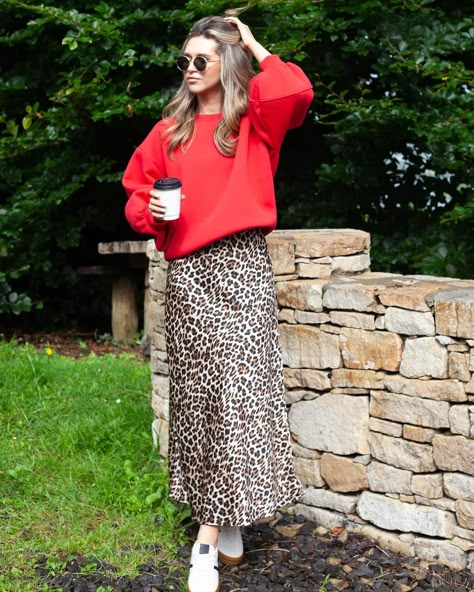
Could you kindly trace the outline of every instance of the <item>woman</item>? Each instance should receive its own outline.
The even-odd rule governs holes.
[[[270,54],[237,17],[208,17],[194,23],[176,63],[183,74],[183,81],[160,121],[133,154],[122,181],[129,197],[126,207],[127,220],[136,231],[154,235],[157,248],[163,250],[169,263],[166,299],[166,335],[170,377],[170,495],[177,501],[189,503],[200,527],[192,555],[187,589],[193,592],[214,592],[219,589],[217,559],[237,565],[242,559],[243,549],[240,527],[273,514],[276,508],[295,501],[301,494],[301,486],[294,474],[283,390],[281,357],[278,339],[273,275],[264,237],[275,227],[276,213],[273,180],[285,131],[302,123],[313,95],[310,82],[298,66],[282,62],[278,56]],[[179,220],[163,221],[165,209],[152,187],[155,178],[176,177],[182,181],[184,199]],[[260,65],[261,72],[255,76],[251,64],[252,55]]]

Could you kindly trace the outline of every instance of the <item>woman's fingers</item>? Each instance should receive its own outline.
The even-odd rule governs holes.
[[[166,209],[158,197],[157,198],[152,190],[150,193],[151,197],[148,205],[148,209],[153,218],[158,221],[162,221],[164,217]]]
[[[245,47],[249,48],[250,45],[256,41],[248,25],[246,25],[236,17],[230,16],[225,18],[225,20],[235,25],[239,30],[241,37],[242,43]]]

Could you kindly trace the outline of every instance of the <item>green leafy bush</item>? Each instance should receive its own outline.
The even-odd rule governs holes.
[[[424,271],[432,269],[436,248],[431,238],[441,232],[448,255],[437,260],[436,267],[442,275],[474,275],[470,230],[474,213],[472,150],[473,109],[472,104],[474,21],[471,5],[459,0],[321,0],[250,0],[242,17],[270,50],[302,64],[315,86],[315,102],[303,127],[288,134],[277,179],[280,227],[328,227],[348,226],[370,230],[379,249],[374,252],[375,268],[391,261],[393,270]],[[0,313],[20,313],[49,301],[44,313],[53,310],[64,318],[74,316],[85,299],[90,304],[101,299],[90,280],[79,281],[76,268],[96,259],[96,242],[134,237],[123,218],[124,193],[118,181],[132,150],[155,122],[180,79],[173,62],[190,24],[202,15],[221,14],[230,4],[219,0],[189,0],[176,9],[176,3],[165,0],[70,1],[38,3],[33,0],[7,0],[0,5],[0,240]]]

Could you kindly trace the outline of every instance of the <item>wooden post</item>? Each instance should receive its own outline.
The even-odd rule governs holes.
[[[132,342],[138,330],[138,318],[136,292],[134,281],[129,277],[122,276],[114,280],[112,291],[112,334],[115,341],[122,343],[128,343]]]

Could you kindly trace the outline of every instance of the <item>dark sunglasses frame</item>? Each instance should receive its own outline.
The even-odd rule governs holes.
[[[177,57],[176,64],[179,70],[183,72],[187,70],[193,62],[196,70],[203,72],[206,68],[208,63],[213,63],[221,61],[219,60],[208,60],[202,56],[197,56],[191,59],[184,55]]]

